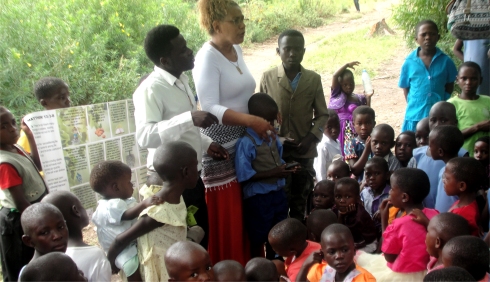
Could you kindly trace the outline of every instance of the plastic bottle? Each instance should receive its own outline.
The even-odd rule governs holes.
[[[362,74],[362,80],[365,94],[369,94],[373,93],[373,90],[371,82],[369,75],[365,69],[363,69]]]

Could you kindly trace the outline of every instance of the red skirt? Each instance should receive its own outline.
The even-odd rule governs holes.
[[[235,180],[223,186],[206,189],[206,199],[208,210],[209,232],[208,250],[212,263],[215,264],[223,260],[234,260],[239,262],[244,266],[250,258],[250,249],[247,234],[244,229],[243,224],[242,194],[240,184]]]

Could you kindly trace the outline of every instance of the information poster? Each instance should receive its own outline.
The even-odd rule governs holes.
[[[95,208],[100,197],[91,188],[89,183],[91,171],[95,165],[104,160],[120,160],[129,166],[132,171],[132,181],[135,188],[140,187],[146,182],[146,162],[148,151],[138,146],[135,135],[134,105],[132,99],[112,102],[32,113],[25,117],[24,121],[32,130],[37,146],[46,181],[50,191],[65,190],[73,192],[81,201],[85,208]]]

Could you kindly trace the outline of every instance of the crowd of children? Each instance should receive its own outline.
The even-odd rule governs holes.
[[[489,187],[490,98],[476,92],[483,79],[478,63],[464,62],[457,71],[452,61],[436,45],[439,38],[437,25],[429,20],[423,20],[415,28],[418,48],[407,57],[402,69],[399,86],[403,88],[407,103],[403,132],[396,137],[394,128],[387,124],[377,124],[375,110],[370,107],[372,93],[354,94],[354,76],[351,71],[359,62],[346,63],[333,76],[327,118],[315,116],[317,125],[324,129],[322,141],[313,132],[304,133],[317,142],[318,155],[313,163],[305,146],[302,156],[289,152],[287,164],[283,153],[294,144],[271,131],[266,140],[250,127],[238,141],[234,151],[237,180],[242,186],[245,229],[248,235],[252,259],[243,265],[233,260],[213,261],[187,226],[187,211],[182,195],[188,189],[194,188],[199,178],[197,153],[189,143],[181,141],[165,142],[156,149],[153,160],[154,172],[140,191],[141,201],[134,198],[130,167],[119,161],[105,161],[93,166],[90,177],[90,187],[102,197],[92,217],[102,249],[85,244],[82,231],[89,223],[89,217],[79,199],[69,191],[49,192],[41,174],[41,165],[32,131],[21,121],[21,127],[29,148],[28,153],[18,145],[19,133],[15,117],[4,107],[0,105],[0,216],[2,272],[5,281],[110,281],[112,273],[118,273],[127,281],[376,281],[489,281],[489,234],[489,198],[485,195]],[[43,78],[35,86],[36,97],[47,110],[70,106],[68,85],[58,78]],[[282,106],[270,93],[256,93],[248,100],[248,112],[267,121],[274,127]],[[304,39],[299,31],[288,31],[280,36],[279,44],[302,44],[304,54]],[[286,192],[285,186],[308,183],[316,173],[316,184],[305,191]],[[294,192],[307,202],[294,206],[306,208],[288,215]],[[448,100],[453,90],[455,80],[462,92]],[[271,80],[263,81],[263,88],[271,92]],[[281,59],[287,60],[283,49],[277,48]],[[300,56],[297,71],[304,71]],[[292,177],[305,179],[290,182]]]

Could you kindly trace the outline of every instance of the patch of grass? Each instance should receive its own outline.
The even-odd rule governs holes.
[[[366,37],[369,28],[364,28],[357,31],[342,34],[342,36],[333,37],[327,40],[310,53],[306,52],[303,64],[306,68],[311,69],[323,75],[331,75],[340,67],[347,62],[358,61],[362,64],[354,70],[355,79],[358,84],[361,80],[362,69],[366,69],[372,78],[376,76],[376,72],[380,64],[388,59],[392,56],[394,50],[402,44],[402,39],[398,36],[389,35],[370,38]]]

